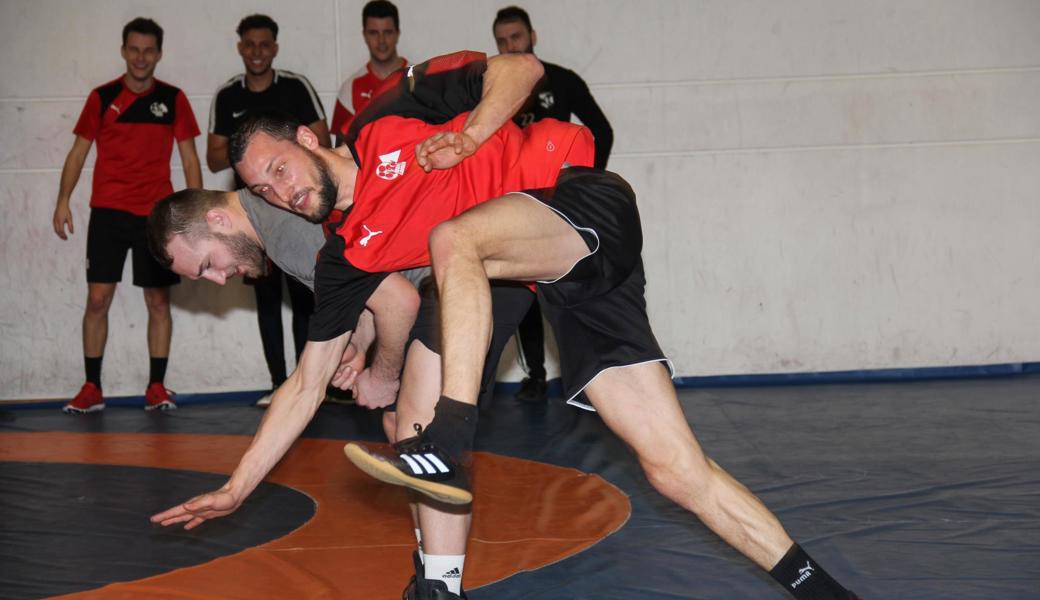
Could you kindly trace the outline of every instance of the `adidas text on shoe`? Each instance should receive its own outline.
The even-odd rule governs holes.
[[[101,390],[93,382],[86,382],[82,387],[73,400],[66,404],[62,409],[66,414],[85,414],[93,412],[102,411],[105,407],[103,396]]]
[[[170,391],[165,388],[162,383],[154,382],[149,385],[145,393],[145,410],[149,411],[157,409],[161,411],[177,410],[177,406],[170,397]]]
[[[344,452],[349,460],[360,469],[380,481],[413,489],[436,500],[450,504],[461,505],[472,503],[472,497],[464,469],[449,458],[439,449],[428,444],[415,448],[399,450],[396,456],[379,456],[370,452],[358,444],[351,442],[344,447]]]

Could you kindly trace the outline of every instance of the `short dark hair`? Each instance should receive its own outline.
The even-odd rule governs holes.
[[[246,150],[254,135],[262,132],[277,140],[289,140],[295,143],[297,130],[301,125],[300,121],[287,113],[268,111],[248,116],[239,125],[230,138],[228,152],[230,164],[233,166],[240,162],[244,156]]]
[[[394,4],[388,0],[370,0],[364,7],[362,13],[362,22],[363,28],[366,26],[368,18],[392,18],[396,30],[400,31],[398,10]]]
[[[509,6],[499,10],[493,23],[493,29],[500,23],[522,22],[529,31],[533,31],[529,15],[525,10],[514,5],[515,6]]]
[[[124,48],[127,43],[128,37],[131,32],[146,35],[153,35],[156,39],[158,49],[161,53],[163,42],[163,29],[152,19],[141,17],[137,17],[126,24],[122,31],[122,44]]]
[[[164,268],[172,267],[173,260],[166,247],[174,236],[181,235],[192,241],[209,235],[206,214],[210,209],[228,206],[227,194],[223,192],[199,189],[185,189],[169,195],[157,202],[147,218],[146,231],[149,248],[154,257]]]
[[[245,32],[256,29],[267,29],[271,31],[275,40],[277,39],[279,29],[277,23],[269,16],[262,14],[254,14],[245,17],[241,20],[236,30],[237,35],[241,37]]]

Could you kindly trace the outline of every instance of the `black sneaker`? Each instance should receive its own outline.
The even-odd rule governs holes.
[[[394,444],[392,455],[379,455],[353,442],[347,444],[344,448],[344,453],[353,464],[371,476],[386,483],[408,487],[441,502],[458,505],[472,503],[472,495],[465,467],[453,459],[442,449],[428,438],[420,426],[416,425],[418,435]]]
[[[520,389],[514,396],[515,400],[527,403],[539,403],[547,401],[547,382],[542,378],[537,378],[527,377],[521,383]]]
[[[429,580],[424,578],[424,567],[418,556],[418,552],[413,552],[413,563],[416,573],[411,578],[402,595],[402,600],[468,600],[464,591],[459,595],[451,593],[444,582],[439,580]]]

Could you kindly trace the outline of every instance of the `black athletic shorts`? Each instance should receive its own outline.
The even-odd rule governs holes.
[[[591,252],[574,265],[565,276],[550,282],[538,282],[538,295],[542,311],[553,329],[559,350],[561,375],[565,397],[569,403],[587,409],[593,409],[582,391],[598,374],[607,369],[649,362],[667,361],[652,331],[646,311],[645,292],[645,276],[641,258],[642,234],[635,196],[629,184],[614,173],[589,168],[574,167],[563,170],[555,187],[522,192],[553,210],[581,234]]]
[[[161,266],[152,255],[148,247],[146,236],[146,217],[114,209],[98,208],[91,210],[87,235],[87,281],[93,283],[113,283],[120,282],[128,249],[132,249],[133,285],[144,288],[156,288],[167,287],[179,283],[180,277]]]
[[[534,299],[534,294],[524,284],[504,281],[490,281],[493,323],[492,338],[482,372],[480,398],[482,403],[492,393],[502,352],[509,340],[515,333],[519,325]],[[439,305],[436,287],[432,275],[419,286],[421,302],[418,314],[410,335],[409,344],[414,340],[421,342],[429,349],[439,354],[441,346],[440,335]]]

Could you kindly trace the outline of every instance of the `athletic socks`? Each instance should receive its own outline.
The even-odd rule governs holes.
[[[149,384],[156,383],[163,383],[167,368],[168,358],[166,357],[159,358],[155,357],[150,357],[150,367]]]
[[[100,389],[101,387],[101,382],[100,378],[103,356],[95,357],[88,357],[84,356],[84,362],[86,378],[86,381],[92,383]]]
[[[457,401],[442,395],[435,408],[434,418],[424,432],[427,438],[438,445],[454,459],[458,461],[467,453],[471,451],[473,446],[476,430],[478,411],[476,406]]]
[[[456,595],[461,595],[461,589],[462,577],[465,559],[465,555],[436,555],[426,554],[424,562],[425,579],[442,581],[447,585],[448,591]]]
[[[414,528],[415,535],[417,540],[417,550],[420,562],[425,562],[422,544],[422,536],[420,528]]]
[[[768,573],[776,580],[793,596],[799,600],[847,600],[853,597],[850,592],[840,585],[813,560],[798,544],[794,544],[784,556]]]

